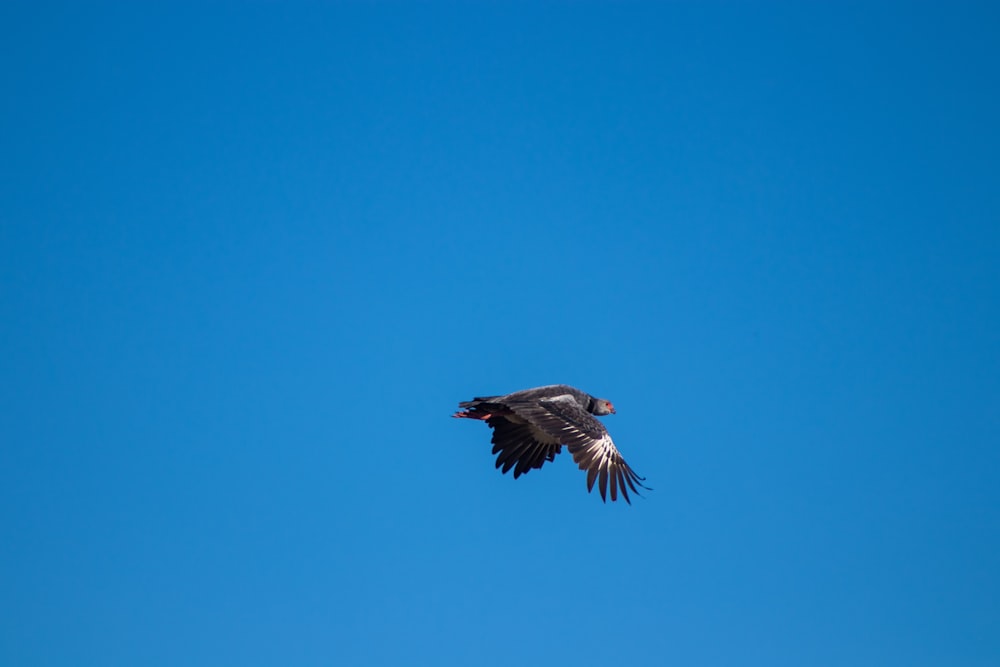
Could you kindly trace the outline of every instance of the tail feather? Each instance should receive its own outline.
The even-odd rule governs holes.
[[[485,420],[492,416],[492,414],[485,411],[471,410],[463,411],[461,410],[456,412],[451,416],[454,418],[465,418],[481,420]]]
[[[459,407],[464,408],[472,408],[477,406],[478,404],[490,402],[501,397],[499,396],[489,396],[487,397],[477,397],[470,401],[464,401],[459,403]]]
[[[494,403],[490,404],[494,399],[501,398],[498,396],[491,396],[487,397],[477,397],[470,401],[464,401],[459,403],[461,410],[452,415],[454,418],[468,418],[480,420],[485,420],[492,416],[501,407]]]

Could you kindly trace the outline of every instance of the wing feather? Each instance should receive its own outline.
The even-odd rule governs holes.
[[[566,445],[580,469],[587,471],[588,492],[592,490],[596,480],[602,499],[606,502],[609,489],[612,501],[617,501],[619,494],[630,505],[629,488],[635,495],[640,495],[637,487],[648,488],[643,485],[644,478],[638,476],[624,460],[601,421],[585,410],[571,393],[537,399],[509,402],[508,406],[514,413],[559,442]]]
[[[541,468],[546,461],[552,461],[561,450],[561,445],[556,442],[544,442],[539,439],[540,434],[529,423],[514,423],[507,416],[498,415],[485,420],[493,429],[493,445],[492,453],[497,455],[496,466],[504,475],[513,468],[515,478],[528,472],[532,469]]]

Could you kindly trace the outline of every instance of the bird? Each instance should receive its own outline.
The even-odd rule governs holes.
[[[480,397],[459,403],[459,409],[452,417],[484,421],[492,430],[492,453],[497,455],[496,466],[504,475],[513,468],[515,479],[533,469],[540,469],[545,462],[552,461],[565,444],[581,471],[586,469],[588,493],[592,491],[596,480],[603,501],[607,503],[607,492],[610,486],[611,501],[616,501],[619,494],[631,506],[628,489],[640,496],[637,487],[650,490],[624,460],[602,422],[594,417],[617,413],[612,403],[568,385],[556,384],[517,391],[504,395]]]

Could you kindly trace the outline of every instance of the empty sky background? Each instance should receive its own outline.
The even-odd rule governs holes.
[[[1000,15],[989,3],[429,4],[142,4],[4,3],[0,9],[0,375],[0,661],[5,665],[538,665],[1000,665],[1000,100]],[[655,488],[630,506],[600,502],[567,454],[516,481],[495,471],[486,427],[448,418],[460,400],[562,381],[615,401],[606,423],[629,463]]]

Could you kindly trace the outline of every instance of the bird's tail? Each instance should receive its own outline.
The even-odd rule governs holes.
[[[470,401],[464,401],[459,403],[460,410],[451,415],[456,418],[467,418],[481,420],[488,419],[493,413],[490,406],[489,402],[500,397],[496,396],[488,397],[477,397]]]
[[[470,401],[464,401],[459,403],[459,408],[473,408],[478,406],[479,404],[492,402],[501,396],[489,396],[487,397],[477,397]]]

